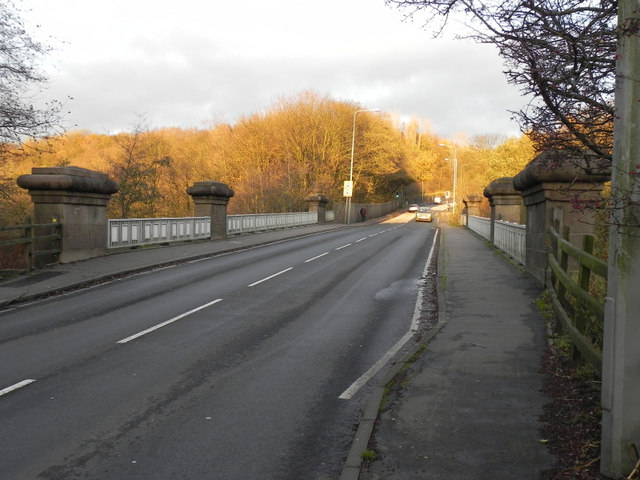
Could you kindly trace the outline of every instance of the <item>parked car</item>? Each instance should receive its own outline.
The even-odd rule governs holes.
[[[431,222],[432,220],[432,213],[430,208],[428,207],[419,207],[416,212],[416,215],[415,220],[418,221],[422,221]]]
[[[408,211],[411,212],[416,212],[418,210],[419,206],[416,204],[411,204],[409,207]]]

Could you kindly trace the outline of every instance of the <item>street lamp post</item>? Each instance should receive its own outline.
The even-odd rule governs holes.
[[[453,149],[453,205],[453,213],[455,213],[456,205],[456,197],[457,175],[457,151],[456,146],[454,143],[452,147]],[[451,148],[451,146],[446,144],[438,144],[443,147]]]
[[[346,198],[347,199],[346,203],[345,222],[348,225],[350,221],[351,201],[353,189],[353,175],[354,157],[356,117],[358,113],[367,112],[378,112],[380,111],[379,107],[374,109],[364,109],[355,111],[353,117],[352,140],[351,148],[350,169],[349,182],[351,190]]]

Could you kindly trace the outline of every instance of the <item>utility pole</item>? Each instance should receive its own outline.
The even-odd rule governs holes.
[[[346,202],[345,223],[350,224],[351,202],[353,191],[353,178],[354,156],[356,132],[356,117],[358,113],[367,112],[380,112],[379,108],[374,109],[364,109],[355,111],[353,115],[352,140],[351,146],[350,169],[348,184],[345,184],[344,195],[346,198]]]
[[[635,174],[640,164],[640,48],[640,0],[618,0],[618,42],[616,72],[614,142],[612,172],[612,210],[609,243],[608,289],[605,305],[602,378],[602,408],[601,474],[611,478],[626,478],[637,463],[640,444],[640,297],[637,290],[640,283],[640,213],[636,206],[640,200],[640,178]]]

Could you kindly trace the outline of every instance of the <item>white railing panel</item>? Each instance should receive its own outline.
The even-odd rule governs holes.
[[[150,244],[210,238],[211,226],[211,217],[186,217],[180,218],[126,219],[108,219],[108,231],[109,235],[107,248],[114,248],[146,245]]]
[[[205,238],[210,238],[211,230],[211,222],[210,217],[186,217],[184,218],[118,219],[108,219],[108,248],[115,248],[181,241]],[[294,213],[231,215],[227,216],[227,233],[231,235],[299,226],[318,224],[318,212],[296,212]]]
[[[510,255],[522,265],[526,265],[526,226],[524,225],[502,221],[496,221],[494,225],[494,245],[499,249]]]
[[[246,214],[227,216],[227,234],[234,234],[247,233],[282,228],[315,224],[318,222],[318,217],[317,212],[298,212],[294,213]]]
[[[467,222],[467,227],[473,231],[487,240],[490,240],[490,230],[491,226],[489,218],[468,215]]]

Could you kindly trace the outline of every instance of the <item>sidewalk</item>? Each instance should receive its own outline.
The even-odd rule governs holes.
[[[345,224],[329,224],[304,226],[236,236],[223,240],[184,243],[170,246],[155,246],[124,250],[101,257],[73,263],[57,265],[45,268],[0,282],[0,307],[12,302],[29,300],[107,280],[116,277],[161,266],[266,244],[343,228],[347,228]],[[375,219],[370,222],[380,221],[382,219]]]
[[[545,324],[533,302],[542,291],[527,275],[511,265],[471,232],[444,224],[441,231],[439,271],[441,295],[439,309],[447,314],[440,329],[427,344],[427,348],[409,368],[399,395],[390,394],[373,435],[376,460],[358,476],[357,471],[343,474],[343,478],[358,478],[362,480],[394,479],[436,479],[511,480],[539,479],[542,472],[553,467],[555,460],[540,441],[540,416],[546,400],[541,391],[543,376],[539,371],[541,357],[546,347]]]

